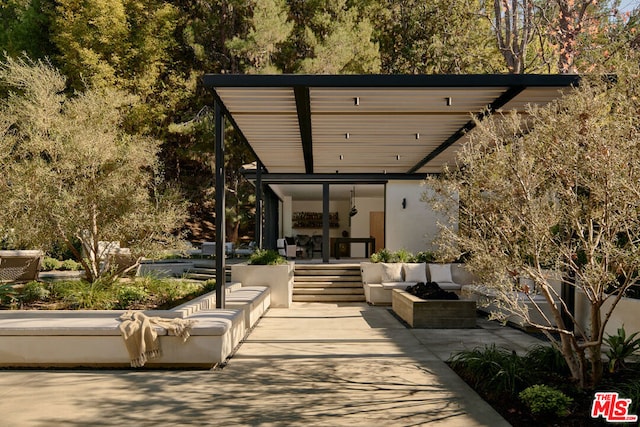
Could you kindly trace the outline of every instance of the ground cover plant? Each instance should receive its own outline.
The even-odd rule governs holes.
[[[628,409],[629,414],[638,414],[640,410],[640,363],[636,360],[612,372],[606,371],[598,387],[588,390],[579,387],[576,381],[571,380],[570,371],[560,351],[546,343],[531,348],[525,355],[521,356],[510,350],[499,347],[494,344],[457,353],[449,361],[450,366],[462,378],[512,425],[516,427],[543,426],[561,426],[566,427],[600,426],[609,424],[602,418],[592,419],[591,412],[595,392],[617,392],[621,398],[631,399],[632,403]]]
[[[41,310],[84,309],[106,310],[111,309],[130,309],[141,310],[168,309],[215,289],[215,280],[199,281],[181,279],[157,278],[150,276],[146,276],[133,279],[111,280],[102,280],[91,282],[80,280],[67,280],[50,282],[34,281],[19,285],[11,284],[0,285],[0,309],[37,309]]]

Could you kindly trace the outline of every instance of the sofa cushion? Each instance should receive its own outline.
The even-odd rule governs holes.
[[[463,286],[459,284],[454,282],[436,282],[441,289],[449,291],[461,290]]]
[[[363,284],[378,284],[382,282],[382,267],[380,263],[363,262],[361,265],[361,275]]]
[[[437,283],[446,282],[453,282],[452,278],[451,269],[451,264],[428,264],[430,276],[430,280]]]
[[[411,286],[415,284],[414,282],[383,282],[382,285],[383,289],[400,289],[404,290],[409,286]]]
[[[406,263],[403,265],[404,275],[404,281],[408,282],[423,283],[427,282],[426,271],[426,263]]]
[[[403,282],[402,274],[402,270],[403,264],[401,263],[382,263],[382,282]]]

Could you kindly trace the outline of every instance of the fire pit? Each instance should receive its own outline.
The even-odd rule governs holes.
[[[413,328],[441,328],[445,329],[452,328],[474,328],[476,325],[476,301],[466,300],[423,299],[411,294],[404,290],[397,289],[393,289],[392,296],[392,308],[395,313]]]

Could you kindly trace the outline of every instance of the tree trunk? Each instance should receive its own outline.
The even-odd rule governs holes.
[[[598,384],[603,375],[603,368],[601,352],[601,346],[602,338],[600,337],[601,333],[602,323],[600,316],[600,311],[601,303],[592,303],[590,308],[591,324],[591,341],[595,343],[589,350],[589,359],[591,370],[591,376],[590,380],[592,385]]]

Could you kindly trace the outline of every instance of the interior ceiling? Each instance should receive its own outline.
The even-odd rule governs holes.
[[[205,75],[205,85],[213,90],[235,127],[249,144],[268,174],[331,174],[338,176],[345,174],[412,174],[422,175],[441,172],[445,164],[454,164],[456,152],[467,140],[474,126],[473,117],[482,118],[497,111],[515,110],[523,115],[526,104],[544,104],[560,96],[561,91],[579,80],[573,75],[371,75],[364,76],[295,75]]]
[[[330,200],[349,201],[354,193],[356,199],[363,198],[380,198],[384,197],[384,184],[363,184],[357,185],[335,184],[330,186]],[[280,197],[289,196],[296,201],[313,201],[322,200],[323,190],[322,185],[318,184],[272,184],[271,187]]]

